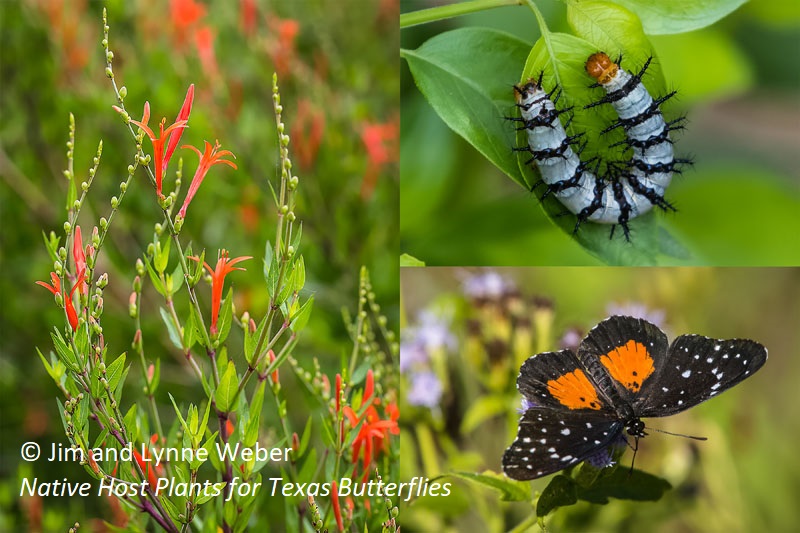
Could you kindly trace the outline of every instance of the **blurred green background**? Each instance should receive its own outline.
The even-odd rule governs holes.
[[[662,258],[663,264],[767,266],[800,264],[800,248],[792,238],[800,232],[800,135],[800,12],[795,3],[766,0],[749,3],[710,27],[684,34],[650,37],[670,88],[678,91],[677,101],[671,103],[670,112],[688,114],[686,129],[674,135],[677,157],[692,156],[695,165],[675,177],[666,195],[679,212],[657,215],[662,225],[688,249],[692,256],[685,260]],[[401,205],[400,212],[401,250],[431,265],[592,265],[600,263],[546,218],[536,197],[510,180],[442,122],[418,91],[404,61],[402,65]],[[496,28],[532,44],[540,37],[537,22],[529,8],[522,6],[496,9],[401,30],[401,47],[414,50],[429,38],[452,29],[473,26]],[[550,31],[571,33],[561,2],[539,2]],[[414,1],[402,3],[404,13],[432,6],[433,2]],[[511,87],[518,79],[501,80],[509,86],[508,116],[514,113]],[[522,74],[524,56],[518,68]]]
[[[45,372],[34,348],[50,353],[52,325],[63,326],[63,315],[50,294],[33,284],[48,279],[52,266],[42,243],[42,230],[63,235],[66,151],[70,111],[77,119],[75,173],[85,177],[100,138],[104,141],[103,159],[80,218],[85,241],[101,216],[106,216],[136,149],[118,115],[110,108],[116,101],[106,76],[102,46],[102,8],[108,8],[116,80],[127,88],[126,106],[134,118],[140,118],[145,100],[151,102],[151,127],[164,116],[172,123],[191,83],[196,87],[193,112],[180,144],[200,145],[217,140],[236,155],[237,171],[224,167],[212,168],[189,209],[181,239],[205,250],[212,265],[219,247],[230,249],[231,256],[250,255],[246,271],[231,275],[239,314],[246,309],[257,319],[266,312],[267,300],[261,270],[265,241],[275,239],[275,209],[268,183],[279,185],[277,140],[271,90],[273,71],[278,74],[294,172],[300,178],[297,214],[303,230],[301,249],[307,270],[305,298],[314,293],[315,309],[294,356],[307,369],[315,356],[328,372],[353,349],[341,316],[342,309],[356,310],[360,265],[368,267],[376,297],[391,324],[396,323],[398,283],[397,248],[399,99],[397,2],[345,1],[336,10],[323,0],[298,2],[154,0],[0,2],[0,214],[2,218],[0,347],[0,531],[22,530],[26,518],[39,518],[45,530],[64,530],[72,521],[109,512],[107,503],[81,498],[18,502],[18,474],[42,474],[43,463],[19,464],[19,447],[24,441],[66,442],[55,404],[57,389]],[[154,223],[160,220],[153,189],[141,173],[127,193],[96,272],[108,272],[110,281],[105,298],[104,332],[114,356],[129,348],[134,331],[127,310],[135,260],[152,237]],[[145,279],[144,334],[149,351],[162,358],[162,384],[157,399],[168,404],[167,391],[181,401],[203,397],[201,386],[182,366],[158,317],[155,293]],[[165,191],[172,188],[178,157],[184,158],[183,197],[197,165],[197,156],[188,150],[177,150],[165,180]],[[81,466],[51,464],[46,477],[84,480]],[[134,364],[127,382],[128,401],[138,396],[139,370]],[[287,368],[285,389],[306,405]],[[209,301],[208,287],[201,287],[201,297]],[[296,409],[303,424],[309,412]]]
[[[580,504],[558,510],[545,520],[549,531],[675,531],[698,532],[794,531],[799,516],[795,496],[800,492],[800,461],[795,450],[800,433],[800,404],[793,397],[800,371],[800,268],[494,268],[515,290],[499,304],[491,298],[478,301],[464,296],[462,283],[476,276],[485,276],[488,270],[453,268],[403,268],[401,273],[405,342],[436,316],[456,339],[455,344],[430,356],[444,388],[438,409],[403,405],[401,470],[403,479],[454,472],[501,472],[501,454],[515,437],[520,397],[514,386],[519,366],[514,360],[579,341],[590,328],[610,314],[642,314],[659,324],[671,341],[680,334],[695,333],[718,338],[751,338],[769,349],[769,360],[757,374],[714,399],[672,417],[644,420],[648,427],[709,438],[702,442],[652,432],[640,442],[635,467],[665,479],[674,486],[657,502],[612,501],[607,505]],[[401,511],[406,531],[509,531],[533,512],[529,504],[499,502],[499,492],[447,475],[438,482],[452,481],[457,488],[448,498],[419,498]],[[474,408],[491,395],[504,398],[506,408],[474,426]],[[533,491],[545,489],[550,477],[531,482]],[[621,459],[621,468],[629,468],[632,455],[628,449]],[[414,353],[401,349],[401,360]],[[407,385],[401,401],[410,399]],[[493,349],[475,348],[483,343]],[[527,333],[519,325],[528,323]]]

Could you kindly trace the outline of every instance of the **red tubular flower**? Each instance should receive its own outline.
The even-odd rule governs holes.
[[[189,148],[195,151],[201,157],[200,162],[191,183],[183,204],[179,212],[180,218],[185,218],[187,209],[190,203],[211,166],[218,164],[226,164],[237,170],[236,163],[221,158],[228,155],[235,157],[233,153],[227,150],[219,150],[220,146],[218,140],[213,147],[210,143],[206,141],[204,154],[192,145],[184,145],[183,148]]]
[[[79,272],[79,279],[72,288],[68,296],[65,291],[62,291],[60,278],[53,272],[50,273],[52,285],[49,285],[42,281],[38,281],[35,283],[47,289],[55,295],[61,293],[64,300],[66,314],[70,325],[73,331],[76,331],[78,326],[78,316],[72,300],[72,298],[76,290],[85,278],[85,272]]]
[[[359,418],[356,412],[349,406],[344,406],[343,411],[349,423],[351,428],[359,427],[359,431],[353,442],[351,461],[356,465],[360,456],[364,472],[362,481],[366,481],[369,474],[369,468],[376,450],[386,449],[390,434],[399,435],[399,428],[398,424],[399,412],[395,404],[389,404],[385,410],[389,417],[386,421],[382,419],[374,405],[380,403],[378,399],[374,399]],[[371,370],[368,375],[363,398],[367,399],[372,396],[374,384],[371,380]]]
[[[374,378],[372,369],[369,369],[366,376],[366,381],[364,390],[363,394],[362,405],[372,401],[372,397],[374,392]]]
[[[336,520],[337,526],[339,531],[344,531],[344,529],[341,511],[339,500],[338,489],[338,485],[336,481],[332,481],[332,503],[334,514]]]
[[[134,449],[133,451],[134,457],[139,466],[146,476],[151,488],[154,490],[158,482],[158,478],[155,471],[155,468],[151,466],[151,462],[149,460],[150,456],[149,451],[145,448],[145,456],[149,459],[145,462],[139,451]]]
[[[165,129],[166,119],[162,118],[160,125],[159,137],[147,125],[150,115],[149,102],[145,103],[142,121],[129,120],[144,130],[152,142],[155,161],[155,171],[156,191],[159,198],[163,196],[162,191],[163,175],[165,171],[172,153],[167,149],[168,155],[165,154],[165,143],[169,140],[172,145],[171,139],[175,131],[181,131],[187,126],[188,120],[183,119],[177,120]],[[184,114],[188,117],[191,108],[191,104],[193,97],[193,86],[190,86],[186,99],[179,114],[179,117]],[[180,135],[177,135],[177,139],[174,144],[177,145]]]
[[[162,176],[166,171],[167,165],[175,150],[179,143],[181,137],[185,128],[179,128],[174,133],[169,135],[169,140],[162,165]],[[194,95],[194,84],[191,84],[187,91],[184,102],[176,118],[175,123],[185,121],[188,123],[189,116],[191,112]]]
[[[386,123],[376,123],[364,122],[362,126],[361,138],[367,152],[368,157],[367,168],[362,182],[361,193],[362,198],[366,199],[371,196],[376,184],[378,175],[383,166],[398,160],[398,131],[399,127],[397,121],[394,119]]]
[[[251,256],[238,257],[233,259],[229,258],[228,250],[220,250],[220,256],[216,264],[216,268],[212,269],[208,263],[204,261],[204,266],[212,276],[212,322],[210,328],[210,332],[213,336],[217,334],[217,324],[223,289],[225,276],[229,273],[235,270],[245,270],[244,268],[238,267],[233,267],[234,264],[252,258]],[[200,258],[193,256],[188,258],[199,262]]]
[[[75,266],[79,280],[80,280],[77,284],[79,292],[82,295],[86,294],[86,289],[87,285],[84,279],[84,275],[86,270],[86,259],[83,247],[81,230],[80,226],[76,226],[74,231],[73,248],[73,255]]]

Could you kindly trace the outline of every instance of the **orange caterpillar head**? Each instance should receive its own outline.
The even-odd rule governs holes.
[[[618,72],[619,66],[611,60],[607,54],[603,52],[598,52],[591,55],[588,59],[585,65],[586,72],[599,83],[602,85],[606,84],[614,78]]]

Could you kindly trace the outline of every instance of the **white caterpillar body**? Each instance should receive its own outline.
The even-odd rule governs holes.
[[[649,59],[637,76],[620,69],[604,52],[591,55],[586,64],[587,71],[607,93],[603,99],[587,107],[608,103],[613,106],[620,120],[605,131],[623,126],[627,139],[621,143],[629,145],[632,150],[631,160],[620,165],[609,163],[606,175],[597,176],[597,163],[591,168],[592,161],[583,162],[573,148],[581,134],[569,138],[558,116],[569,109],[556,110],[557,95],[553,101],[541,85],[542,75],[538,80],[530,79],[520,87],[515,87],[517,104],[521,113],[520,121],[527,132],[528,146],[519,150],[529,151],[541,174],[541,181],[547,188],[542,198],[552,194],[571,212],[577,216],[576,232],[583,221],[622,226],[626,240],[629,236],[628,221],[649,211],[655,205],[665,210],[674,209],[663,197],[677,164],[685,161],[675,159],[669,133],[682,118],[669,123],[665,122],[659,108],[660,104],[675,93],[654,100],[641,82],[641,77],[649,64]]]

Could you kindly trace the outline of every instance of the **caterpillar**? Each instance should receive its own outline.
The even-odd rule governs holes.
[[[585,65],[586,71],[597,82],[590,87],[604,87],[607,95],[584,108],[610,103],[620,119],[604,130],[603,134],[622,126],[627,138],[613,146],[624,144],[632,149],[631,159],[623,163],[607,161],[604,175],[598,173],[600,161],[596,158],[583,162],[579,155],[585,145],[580,143],[583,132],[568,137],[559,117],[573,108],[557,109],[556,105],[561,93],[557,88],[547,93],[542,86],[543,72],[537,80],[531,78],[523,86],[514,86],[516,102],[521,116],[518,120],[527,133],[528,146],[514,149],[533,154],[528,163],[535,162],[542,179],[533,186],[534,190],[543,183],[546,187],[542,200],[552,193],[577,220],[573,233],[586,221],[611,225],[611,239],[616,225],[621,226],[626,240],[630,240],[628,221],[650,211],[654,205],[665,211],[676,209],[663,197],[678,164],[690,162],[675,158],[669,132],[681,128],[684,116],[666,123],[659,106],[674,95],[675,91],[654,100],[640,81],[653,58],[648,59],[638,74],[633,75],[622,69],[603,52],[590,55]]]

